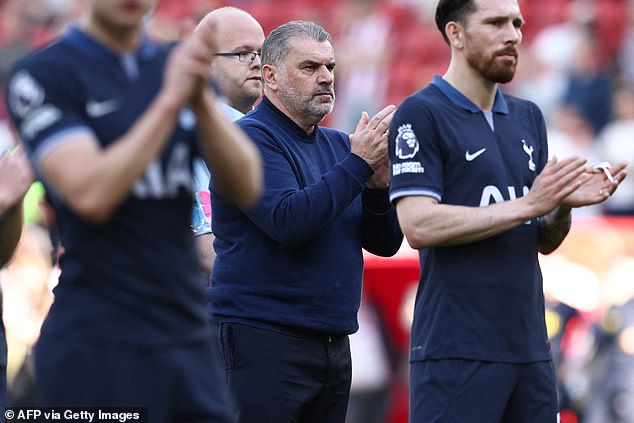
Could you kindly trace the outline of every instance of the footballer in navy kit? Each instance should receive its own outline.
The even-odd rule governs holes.
[[[142,33],[142,19],[154,1],[117,2],[97,0],[90,2],[88,24],[70,29],[62,38],[17,63],[8,82],[7,100],[12,120],[25,145],[56,214],[63,248],[61,281],[54,291],[55,301],[45,321],[36,352],[38,398],[44,406],[126,406],[149,407],[149,422],[225,421],[223,390],[209,358],[210,334],[205,311],[204,278],[198,265],[190,228],[192,200],[192,160],[200,151],[211,150],[228,164],[215,167],[231,179],[225,179],[227,191],[247,189],[235,199],[247,206],[257,199],[258,189],[257,177],[259,160],[254,145],[216,111],[213,95],[204,89],[213,48],[209,31],[202,30],[175,48],[155,43]]]
[[[451,49],[452,59],[445,76],[438,76],[425,88],[403,101],[390,125],[391,200],[396,204],[399,221],[410,246],[420,250],[421,277],[416,300],[411,338],[410,365],[410,422],[472,421],[483,423],[554,423],[557,418],[556,386],[544,318],[544,300],[537,252],[551,253],[563,240],[570,227],[570,208],[602,202],[616,189],[617,183],[625,177],[624,165],[615,166],[616,182],[587,168],[582,157],[549,160],[545,122],[536,104],[504,94],[496,84],[510,82],[516,67],[523,20],[517,0],[440,0],[436,15],[437,25]]]
[[[431,85],[404,101],[397,115],[398,121],[390,130],[395,130],[395,153],[392,158],[393,177],[391,199],[414,195],[428,196],[444,204],[483,207],[524,196],[546,164],[548,155],[544,122],[538,109],[534,104],[505,95],[498,89],[492,111],[495,116],[493,129],[478,107],[437,75]],[[415,320],[412,341],[412,360],[467,356],[475,359],[515,362],[549,360],[543,309],[544,303],[537,260],[538,242],[538,221],[534,218],[501,233],[475,242],[423,250],[421,256],[422,283],[424,295],[420,296],[417,311],[426,317]],[[420,110],[424,110],[428,119],[420,118]]]

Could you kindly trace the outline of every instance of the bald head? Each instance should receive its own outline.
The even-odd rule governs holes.
[[[211,76],[222,91],[227,103],[232,107],[244,113],[250,110],[255,102],[261,96],[262,86],[260,71],[260,59],[257,55],[252,62],[248,58],[235,55],[229,55],[225,53],[260,53],[265,36],[262,27],[253,16],[243,10],[233,7],[223,7],[214,10],[207,14],[197,26],[197,31],[208,26],[213,27],[214,41],[217,51],[224,55],[214,57],[211,66]]]
[[[241,9],[234,7],[229,6],[216,9],[213,10],[203,17],[198,25],[200,27],[209,24],[215,25],[218,30],[219,35],[228,32],[236,32],[231,30],[236,24],[246,26],[253,26],[258,28],[261,32],[262,30],[261,26],[253,16],[247,12]]]

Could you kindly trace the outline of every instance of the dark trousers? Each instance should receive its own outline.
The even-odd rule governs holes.
[[[293,335],[236,323],[224,323],[219,325],[219,339],[226,367],[229,390],[236,408],[236,423],[344,423],[348,403],[351,379],[351,360],[348,336],[338,336],[298,334]]]
[[[148,421],[152,423],[226,423],[230,421],[226,389],[221,369],[210,359],[214,353],[210,341],[155,349],[134,349],[117,347],[105,344],[96,345],[50,336],[42,336],[38,342],[36,349],[37,394],[39,405],[46,407],[139,407],[148,409]]]
[[[412,362],[410,368],[410,423],[458,423],[467,422],[490,423],[557,423],[558,414],[555,372],[551,361],[522,364],[514,364],[455,359]]]

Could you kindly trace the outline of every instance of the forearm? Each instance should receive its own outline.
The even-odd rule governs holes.
[[[0,215],[0,268],[4,266],[11,258],[14,252],[20,237],[22,229],[22,208],[21,202],[8,208]]]
[[[389,193],[387,188],[383,189],[370,189],[366,187],[363,192],[362,246],[368,251],[376,255],[388,257],[393,255],[401,248],[403,237],[397,218],[395,209],[389,200]]]
[[[570,208],[561,206],[558,207],[550,213],[539,219],[539,226],[538,239],[539,251],[544,254],[548,254],[554,251],[563,241],[570,230],[572,217]]]
[[[216,256],[215,251],[213,247],[213,243],[214,237],[212,233],[207,233],[194,237],[195,242],[200,264],[203,271],[206,277],[210,276],[213,269],[213,264]]]
[[[240,207],[247,208],[253,205],[258,200],[262,190],[262,165],[260,155],[256,147],[246,135],[234,124],[226,119],[215,103],[215,99],[210,94],[206,94],[203,99],[195,108],[200,136],[202,142],[201,149],[206,162],[214,176],[214,181],[225,196]]]
[[[397,206],[398,217],[404,234],[412,248],[417,249],[438,246],[447,246],[464,244],[474,242],[494,236],[513,228],[535,217],[534,212],[521,199],[498,203],[483,207],[475,207],[441,204],[429,197],[406,197],[398,201]]]
[[[281,162],[277,156],[269,155],[265,151],[263,156],[266,163],[267,190],[258,207],[248,212],[250,218],[264,231],[279,243],[288,247],[296,247],[304,245],[323,235],[360,194],[363,188],[363,183],[371,171],[365,162],[354,155],[350,155],[327,172],[321,175],[321,179],[306,187],[301,187],[297,177],[288,166],[275,167],[274,165]]]
[[[96,183],[99,187],[99,180],[105,176],[115,174],[119,177],[105,177],[100,195],[106,195],[109,190],[115,190],[114,196],[119,204],[128,194],[134,184],[145,172],[151,162],[159,155],[175,128],[177,119],[181,111],[181,107],[172,101],[165,95],[159,95],[150,107],[137,121],[126,134],[111,146],[103,150],[98,170],[99,176],[95,175],[91,185],[85,188],[89,189]]]

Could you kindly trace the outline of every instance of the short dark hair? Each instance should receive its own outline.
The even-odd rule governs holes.
[[[301,37],[311,39],[320,42],[331,41],[331,36],[324,28],[314,22],[304,21],[292,21],[282,25],[270,32],[264,42],[262,47],[261,64],[266,65],[280,66],[292,48],[291,39]]]
[[[454,21],[462,24],[466,24],[466,17],[477,10],[477,8],[474,0],[439,0],[438,7],[437,5],[435,20],[436,18],[436,24],[446,43],[449,44],[449,40],[445,32],[445,28],[448,22]]]

